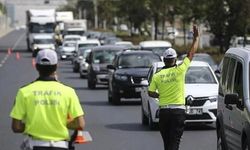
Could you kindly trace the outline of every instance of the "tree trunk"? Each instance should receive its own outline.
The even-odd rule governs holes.
[[[186,47],[186,23],[184,19],[183,22],[183,35],[184,33],[183,37],[184,43],[184,47]]]
[[[157,40],[158,28],[158,20],[159,22],[158,18],[158,14],[156,14],[154,15],[155,27],[155,32],[154,30],[155,34],[154,37],[155,35],[154,39]]]

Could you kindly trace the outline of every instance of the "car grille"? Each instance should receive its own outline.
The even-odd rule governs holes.
[[[208,99],[209,101],[209,98],[207,97],[195,97],[194,100],[190,106],[203,106]]]
[[[205,119],[212,119],[209,114],[205,113],[201,114],[203,115],[186,115],[186,120],[199,120],[202,119],[200,120]]]
[[[131,77],[131,82],[134,84],[140,84],[141,82],[144,78],[142,77]]]

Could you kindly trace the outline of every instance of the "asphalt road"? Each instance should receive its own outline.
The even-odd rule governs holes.
[[[150,131],[147,127],[141,125],[140,121],[141,117],[140,110],[140,102],[124,101],[121,106],[114,106],[109,104],[107,98],[107,90],[105,86],[100,86],[93,90],[88,90],[86,79],[80,79],[78,74],[73,72],[70,62],[64,61],[59,63],[58,73],[60,81],[73,87],[76,91],[86,114],[85,116],[86,122],[86,130],[89,131],[93,138],[93,142],[81,145],[77,145],[77,149],[92,150],[163,150],[163,143],[160,135],[159,130]],[[31,53],[26,52],[25,47],[25,33],[23,29],[18,31],[13,31],[4,37],[0,38],[0,119],[0,150],[18,150],[23,137],[21,134],[14,134],[11,130],[11,120],[9,116],[10,111],[14,102],[15,96],[18,88],[36,79],[38,74],[32,64],[32,60]],[[189,126],[185,129],[179,150],[216,150],[216,134],[214,125],[196,125],[194,126]],[[13,49],[12,53],[8,55],[7,51],[8,47]],[[17,53],[19,53],[20,59],[17,59]],[[2,63],[5,58],[6,60]]]

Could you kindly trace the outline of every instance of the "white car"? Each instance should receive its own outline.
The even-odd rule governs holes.
[[[130,48],[134,47],[133,43],[130,41],[119,41],[114,44],[116,45],[120,45],[125,46],[129,48]]]
[[[94,39],[88,39],[83,41],[81,40],[82,41],[77,41],[76,46],[76,54],[72,61],[73,65],[73,71],[76,72],[80,71],[80,64],[84,65],[85,67],[85,61],[86,55],[84,55],[84,51],[90,49],[94,47],[99,46],[101,45],[99,41],[100,40]],[[82,69],[85,69],[81,71],[82,73],[86,71],[84,66],[83,68],[82,66]],[[85,76],[85,74],[82,75],[80,74],[81,77]]]
[[[148,50],[152,51],[157,54],[161,56],[162,56],[164,51],[169,48],[173,46],[172,45],[171,43],[167,41],[153,40],[151,41],[143,41],[139,43],[139,45],[140,49],[144,50]]]
[[[88,38],[78,35],[65,35],[63,39],[63,41],[74,41],[85,40]]]
[[[37,56],[35,55],[37,54],[39,50],[46,49],[50,49],[55,50],[55,40],[53,34],[35,34],[33,38],[32,48],[33,54],[33,56]]]
[[[65,59],[72,58],[75,52],[76,44],[76,42],[74,41],[66,41],[62,44],[63,45],[59,47],[59,51],[60,57],[62,60]]]
[[[217,104],[218,90],[219,85],[216,77],[211,67],[206,62],[192,61],[190,66],[187,72],[185,80],[185,96],[193,99],[193,103],[189,106],[186,106],[186,122],[195,122],[212,123],[216,121]],[[159,120],[158,111],[159,113],[158,99],[153,98],[148,96],[148,81],[151,82],[152,76],[164,66],[164,62],[158,62],[153,64],[148,74],[148,80],[142,81],[143,87],[139,90],[141,91],[142,109],[141,108],[142,114],[142,124],[149,124],[149,128],[154,128],[156,124]]]

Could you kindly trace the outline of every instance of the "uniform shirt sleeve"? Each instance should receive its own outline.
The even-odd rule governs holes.
[[[16,97],[15,101],[14,106],[12,109],[11,114],[10,112],[10,117],[11,117],[18,120],[23,120],[25,116],[26,112],[25,105],[25,97],[24,97],[22,92],[19,90]]]
[[[153,75],[151,82],[149,86],[149,87],[148,91],[155,92],[157,88],[156,81],[156,77],[157,76]]]
[[[191,62],[188,57],[185,57],[182,63],[182,65],[181,63],[178,67],[179,71],[186,71],[188,68]]]
[[[74,90],[73,91],[72,95],[70,99],[69,113],[72,118],[75,118],[79,116],[84,115],[83,109],[82,108],[78,97]]]

